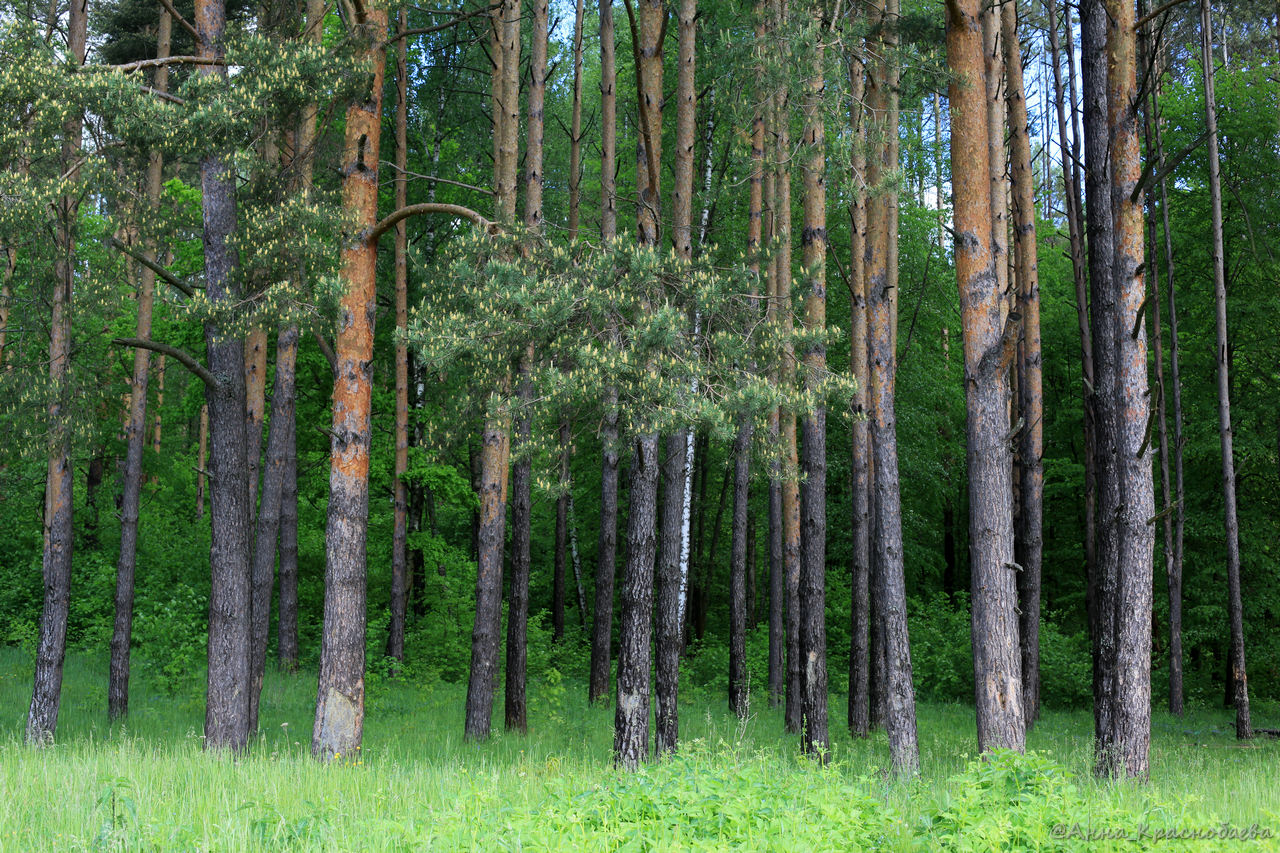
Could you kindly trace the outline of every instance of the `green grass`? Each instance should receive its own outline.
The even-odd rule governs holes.
[[[1087,713],[1047,713],[1028,740],[1038,755],[977,764],[972,709],[928,704],[920,708],[921,778],[899,783],[883,776],[888,751],[883,735],[855,742],[837,725],[831,767],[823,769],[797,755],[796,740],[782,733],[781,714],[757,698],[746,724],[732,719],[720,697],[689,689],[681,706],[682,756],[630,776],[611,769],[612,709],[587,707],[577,683],[540,683],[532,687],[529,736],[497,735],[484,746],[461,743],[464,686],[440,684],[429,689],[379,681],[372,690],[363,750],[328,767],[311,761],[308,751],[315,675],[268,675],[260,732],[247,755],[235,759],[201,753],[202,697],[162,695],[136,676],[128,724],[110,727],[105,720],[105,660],[78,655],[68,659],[57,745],[40,750],[22,746],[21,732],[30,691],[30,654],[0,648],[0,850],[454,850],[903,849],[1222,849],[1221,842],[1116,841],[1100,845],[1052,835],[1055,822],[1139,833],[1142,826],[1200,830],[1255,824],[1280,836],[1280,745],[1266,740],[1239,746],[1224,713],[1194,712],[1181,720],[1155,715],[1150,786],[1099,784],[1090,778],[1091,718]],[[1280,839],[1237,845],[1243,849],[1280,849]],[[843,721],[843,696],[834,696],[831,720]],[[501,730],[501,697],[494,718]]]

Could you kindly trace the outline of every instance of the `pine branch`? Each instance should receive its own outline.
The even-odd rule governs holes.
[[[145,349],[159,353],[173,358],[187,368],[211,389],[216,389],[219,384],[218,379],[192,355],[180,348],[154,341],[135,338],[116,338],[111,342],[116,345]]]

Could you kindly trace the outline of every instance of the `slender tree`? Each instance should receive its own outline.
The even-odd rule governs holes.
[[[143,473],[143,456],[146,439],[146,408],[150,355],[150,350],[138,347],[134,352],[129,412],[125,433],[127,447],[122,478],[120,553],[117,568],[115,599],[115,615],[111,645],[111,658],[108,688],[108,716],[110,720],[120,719],[128,714],[130,662],[137,549],[138,521]],[[150,339],[156,274],[149,266],[142,265],[140,271],[135,336],[141,339]],[[149,207],[154,208],[159,204],[163,178],[163,156],[158,150],[149,153],[146,180],[146,199]],[[157,29],[157,60],[170,56],[172,17],[166,9],[160,13]],[[152,86],[157,92],[167,92],[169,71],[167,65],[159,65],[153,75]],[[147,257],[155,261],[157,249],[152,245],[146,248]]]
[[[1222,468],[1225,534],[1227,555],[1228,609],[1230,628],[1230,654],[1229,663],[1236,716],[1236,734],[1238,739],[1248,739],[1253,735],[1251,722],[1245,656],[1239,539],[1233,444],[1228,355],[1229,349],[1220,163],[1215,87],[1214,61],[1212,51],[1212,18],[1209,0],[1200,0],[1201,56],[1204,89],[1211,214],[1215,317],[1217,399]],[[1142,769],[1145,776],[1145,750]]]
[[[1039,636],[1041,585],[1043,497],[1043,408],[1039,281],[1038,277],[1034,178],[1020,44],[1017,32],[1017,2],[1006,2],[1000,10],[1007,84],[1011,171],[1013,183],[1013,215],[1019,312],[1022,316],[1022,338],[1018,353],[1018,408],[1022,422],[1018,453],[1021,478],[1017,560],[1022,568],[1017,577],[1020,618],[1019,628],[1024,716],[1028,728],[1039,715]]]
[[[825,607],[826,561],[826,409],[820,402],[802,421],[803,447],[801,505],[802,561],[799,583],[800,649],[803,668],[803,748],[825,758],[829,750]],[[807,152],[803,161],[803,211],[802,246],[806,280],[803,327],[810,340],[802,356],[805,389],[818,396],[826,374],[826,347],[820,340],[826,326],[826,184],[824,104],[824,40],[828,23],[816,13],[812,65],[804,85],[802,143]]]
[[[68,193],[57,200],[55,234],[56,255],[51,309],[48,376],[51,395],[47,411],[49,435],[44,508],[44,548],[42,562],[44,596],[35,666],[33,692],[26,724],[26,742],[41,745],[54,740],[60,703],[70,597],[73,539],[73,493],[72,432],[67,407],[71,351],[72,298],[77,267],[76,248],[79,196]],[[72,66],[83,66],[86,56],[88,0],[71,0],[67,26],[67,59]],[[73,113],[64,124],[59,171],[74,176],[82,145],[83,116]]]
[[[616,567],[619,467],[618,404],[616,388],[606,391],[601,429],[602,457],[601,492],[601,518],[598,541],[589,692],[590,701],[599,702],[609,693],[614,591]],[[612,0],[601,0],[599,8],[601,53],[601,236],[606,245],[617,238],[616,143],[616,50]]]

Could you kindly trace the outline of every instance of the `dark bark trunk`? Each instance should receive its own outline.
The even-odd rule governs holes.
[[[266,456],[262,479],[261,499],[255,534],[255,547],[252,571],[252,647],[249,727],[251,732],[258,728],[260,697],[264,678],[275,564],[280,531],[281,507],[287,470],[287,461],[294,428],[294,380],[298,335],[297,326],[287,326],[279,332]]]
[[[669,434],[664,441],[662,469],[661,531],[656,572],[657,603],[655,617],[656,690],[655,741],[658,756],[675,753],[678,742],[678,690],[679,660],[682,647],[680,558],[685,476],[688,459],[686,449],[687,436],[682,430]]]
[[[486,740],[490,733],[494,686],[497,670],[502,611],[502,565],[507,495],[507,463],[509,452],[507,432],[499,422],[489,422],[482,433],[481,458],[480,512],[475,616],[472,637],[464,733],[467,740]]]
[[[568,514],[569,494],[567,490],[569,458],[569,440],[570,428],[567,420],[562,419],[558,430],[560,469],[560,492],[556,501],[555,534],[553,568],[552,621],[554,641],[558,642],[563,638],[565,627],[566,569],[568,559]]]
[[[1239,538],[1233,444],[1228,356],[1229,350],[1227,314],[1227,303],[1221,186],[1211,24],[1211,9],[1208,0],[1201,0],[1201,40],[1211,207],[1214,272],[1217,398],[1224,507],[1224,524],[1227,556],[1228,606],[1230,629],[1230,669],[1238,739],[1247,739],[1253,736],[1251,721],[1246,669]]]
[[[517,456],[512,468],[511,493],[512,535],[507,627],[504,708],[506,730],[523,734],[527,732],[527,626],[529,606],[529,586],[531,570],[531,495],[532,475],[531,422],[527,407],[532,405],[533,391],[530,362],[527,358],[521,366],[518,393],[522,411],[516,418],[513,435]]]
[[[212,320],[204,324],[209,368],[217,383],[206,391],[209,416],[212,544],[210,560],[212,577],[209,619],[208,676],[205,734],[205,748],[241,750],[247,745],[250,683],[251,537],[245,426],[244,348],[242,340],[230,337]],[[240,296],[235,281],[236,253],[232,244],[236,226],[235,175],[228,161],[216,155],[203,158],[200,165],[203,204],[206,293],[213,306],[236,302]],[[201,0],[195,8],[201,55],[220,58],[226,11],[221,0]],[[200,74],[225,76],[225,67],[203,66]]]
[[[67,385],[72,347],[72,309],[79,198],[68,194],[57,201],[56,254],[51,311],[49,354],[49,384],[52,396],[47,411],[49,436],[44,513],[44,543],[42,565],[44,594],[35,667],[33,691],[26,726],[26,742],[38,745],[53,741],[59,712],[70,595],[73,541],[73,500],[72,425],[64,406],[70,402]],[[84,65],[87,35],[87,0],[71,0],[68,22],[68,51],[73,64]],[[64,125],[59,169],[73,174],[81,149],[82,117],[74,114]]]
[[[648,757],[649,737],[650,653],[657,499],[659,472],[659,439],[655,433],[637,438],[634,444],[635,454],[631,473],[627,530],[627,551],[623,580],[614,741],[614,763],[626,769],[635,769]]]
[[[612,623],[614,604],[614,587],[616,568],[618,501],[618,437],[616,395],[606,401],[606,412],[602,431],[601,520],[597,551],[589,695],[589,700],[594,703],[606,699],[609,694],[612,644]]]
[[[746,562],[746,610],[747,630],[752,632],[759,626],[758,601],[758,582],[757,521],[755,510],[748,503]]]
[[[393,257],[397,338],[395,348],[395,415],[393,489],[393,520],[390,613],[386,655],[403,662],[408,605],[412,583],[407,554],[408,519],[408,485],[405,480],[408,464],[409,429],[408,416],[408,348],[400,336],[407,329],[408,311],[407,220],[402,220],[395,225]],[[396,45],[396,90],[394,206],[397,211],[407,205],[408,91],[407,38],[400,38]],[[407,10],[401,9],[398,16],[398,30],[407,30]]]
[[[871,513],[869,483],[869,425],[867,419],[867,336],[865,254],[867,203],[865,192],[857,192],[851,208],[851,292],[850,361],[855,387],[852,405],[851,496],[851,526],[852,542],[850,624],[851,643],[849,673],[847,722],[852,736],[865,737],[870,731],[869,681],[870,669],[869,634],[870,630],[869,553]],[[857,179],[864,179],[867,165],[865,115],[862,103],[865,90],[865,69],[858,57],[851,57],[848,64],[852,94],[851,122],[854,138],[852,171]]]
[[[297,672],[299,663],[298,624],[298,546],[297,533],[298,511],[296,428],[296,418],[291,415],[283,452],[283,470],[281,488],[279,532],[279,594],[277,636],[279,667],[286,672]],[[278,385],[274,392],[277,398],[272,405],[287,405],[291,412],[295,411],[295,393],[296,374],[289,374],[287,387]]]
[[[1116,307],[1112,284],[1114,248],[1108,160],[1106,16],[1101,0],[1087,0],[1081,10],[1081,61],[1084,125],[1086,222],[1090,289],[1091,328],[1094,380],[1091,396],[1095,430],[1094,465],[1097,486],[1096,517],[1095,573],[1089,585],[1091,590],[1094,674],[1095,747],[1100,771],[1111,751],[1116,633],[1114,605],[1116,596],[1117,534],[1115,521],[1119,508],[1115,431],[1114,393],[1116,370],[1114,351]]]
[[[730,591],[729,658],[728,698],[731,711],[742,720],[747,718],[749,703],[749,686],[745,655],[745,637],[751,614],[750,597],[754,592],[749,572],[751,554],[749,528],[749,469],[752,434],[752,421],[745,417],[740,420],[734,447],[734,472]]]
[[[342,276],[346,289],[339,303],[339,324],[335,340],[336,363],[333,402],[330,485],[326,535],[325,601],[317,704],[312,739],[312,755],[322,760],[353,753],[361,746],[364,714],[364,681],[366,638],[366,555],[373,340],[376,311],[376,243],[366,237],[377,220],[378,161],[387,27],[387,11],[371,7],[361,25],[365,46],[361,52],[372,67],[371,88],[348,105],[343,160],[343,206],[360,224],[358,239],[343,251]]]

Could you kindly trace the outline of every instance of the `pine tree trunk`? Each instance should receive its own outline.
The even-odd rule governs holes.
[[[527,733],[527,629],[531,564],[531,483],[532,479],[531,438],[531,419],[527,409],[532,405],[533,393],[530,353],[526,353],[519,370],[518,400],[521,410],[515,421],[513,436],[517,456],[512,467],[511,493],[512,515],[511,572],[508,603],[504,706],[504,726],[507,732]]]
[[[1135,192],[1142,171],[1138,137],[1138,97],[1134,6],[1130,4],[1109,0],[1107,7],[1107,92],[1114,244],[1111,291],[1102,307],[1114,306],[1115,316],[1111,327],[1116,365],[1113,418],[1120,509],[1114,520],[1117,526],[1115,619],[1117,628],[1114,687],[1113,748],[1103,755],[1108,773],[1143,779],[1149,775],[1150,716],[1150,669],[1152,582],[1154,492],[1149,437],[1150,420],[1146,341],[1142,321],[1146,298],[1142,270],[1144,254],[1142,205]]]
[[[560,470],[559,475],[560,492],[557,497],[556,506],[553,581],[553,607],[552,612],[553,640],[558,642],[563,638],[565,627],[566,569],[568,560],[569,518],[569,494],[570,424],[566,418],[561,418],[558,432]],[[581,592],[580,582],[577,587]]]
[[[851,209],[851,282],[850,365],[855,384],[853,400],[851,471],[852,544],[850,629],[851,641],[847,714],[850,733],[856,737],[866,737],[870,731],[869,698],[870,579],[869,550],[871,514],[869,483],[869,424],[867,418],[867,392],[868,386],[865,245],[867,214],[867,198],[864,191],[856,191]],[[855,181],[864,179],[867,165],[864,109],[865,73],[861,60],[851,55],[848,63],[852,96],[850,122],[854,136],[852,170]]]
[[[1083,415],[1085,490],[1084,497],[1086,578],[1096,577],[1096,529],[1095,420],[1092,407],[1092,389],[1095,385],[1088,300],[1087,266],[1082,228],[1083,215],[1080,197],[1079,172],[1075,164],[1079,159],[1079,134],[1075,132],[1075,96],[1074,49],[1069,9],[1067,15],[1070,76],[1070,104],[1072,133],[1068,133],[1067,114],[1059,58],[1059,36],[1055,0],[1046,0],[1054,93],[1060,152],[1063,169],[1065,204],[1081,351],[1082,380],[1081,387]]]
[[[598,541],[589,689],[589,700],[594,703],[605,699],[609,693],[614,587],[616,568],[618,493],[618,421],[616,388],[606,392],[601,432],[602,454],[601,498],[601,520]],[[616,51],[612,0],[601,0],[599,8],[601,53],[601,176],[602,196],[601,235],[605,244],[617,238],[616,161]]]
[[[1253,735],[1251,722],[1246,670],[1239,542],[1231,413],[1228,356],[1229,349],[1221,184],[1212,42],[1210,0],[1201,0],[1201,39],[1211,206],[1214,272],[1217,396],[1221,452],[1228,587],[1228,609],[1230,628],[1230,668],[1234,689],[1233,702],[1236,712],[1236,734],[1238,739],[1248,739]]]
[[[1043,496],[1043,407],[1041,337],[1034,179],[1020,45],[1017,30],[1017,3],[1008,1],[1001,10],[1008,92],[1011,168],[1013,184],[1013,211],[1019,312],[1022,316],[1022,343],[1019,352],[1018,374],[1019,408],[1023,424],[1019,440],[1020,475],[1020,562],[1023,570],[1016,575],[1020,615],[1019,631],[1024,719],[1028,728],[1035,722],[1040,710],[1040,665],[1039,642],[1041,587]]]
[[[394,237],[394,276],[397,337],[395,347],[395,425],[394,441],[392,566],[389,631],[386,650],[387,656],[399,661],[404,659],[405,634],[412,576],[409,572],[407,549],[408,523],[408,485],[405,481],[408,464],[409,430],[408,403],[408,348],[400,336],[407,329],[408,315],[407,219],[395,224]],[[408,91],[407,38],[399,38],[396,45],[396,90],[394,208],[399,209],[407,206]],[[402,32],[407,30],[407,10],[400,9],[397,28]]]
[[[785,690],[785,576],[782,537],[781,486],[781,467],[775,459],[769,470],[767,521],[767,541],[770,582],[768,622],[769,628],[769,706],[776,707],[783,701]],[[777,237],[777,171],[772,162],[764,169],[763,188],[762,244],[773,250]],[[766,323],[771,325],[777,322],[777,266],[774,258],[769,258],[764,271],[766,302]],[[777,448],[780,439],[780,421],[778,409],[768,412],[767,426],[768,446]],[[777,117],[774,98],[770,95],[764,98],[765,122],[765,136],[769,137],[776,127]],[[771,11],[766,20],[766,32],[772,31]],[[780,374],[775,370],[769,381],[776,383]]]
[[[197,460],[197,482],[196,515],[197,520],[203,520],[205,511],[206,473],[209,425],[209,415],[207,403],[201,405],[199,420],[199,426]]]
[[[650,653],[657,500],[659,469],[659,441],[656,433],[636,438],[629,490],[629,507],[627,525],[627,550],[621,595],[620,639],[614,738],[614,764],[633,771],[649,754]]]
[[[210,604],[205,748],[243,750],[248,739],[251,625],[251,514],[248,504],[248,466],[245,429],[246,413],[243,340],[229,336],[212,320],[204,324],[209,367],[217,383],[208,389],[212,539],[211,556],[212,588]],[[206,294],[214,307],[238,301],[241,295],[235,282],[236,253],[232,244],[236,227],[235,176],[229,161],[216,155],[204,158],[200,164],[203,203]],[[226,11],[221,0],[200,0],[195,9],[201,56],[221,58]],[[199,74],[225,76],[225,66],[202,66]]]
[[[656,682],[655,745],[658,756],[675,753],[678,741],[678,712],[677,708],[679,661],[682,644],[680,565],[680,546],[683,517],[685,474],[687,460],[685,432],[677,431],[665,437],[662,455],[662,491],[659,546],[655,581],[657,591],[655,653]]]
[[[362,52],[373,68],[370,89],[348,105],[343,160],[343,205],[360,225],[358,240],[343,251],[342,276],[346,288],[339,305],[339,324],[335,340],[337,363],[333,402],[330,487],[326,533],[325,599],[318,696],[312,742],[312,755],[322,760],[352,753],[362,745],[366,627],[366,551],[373,335],[376,310],[376,243],[367,237],[377,218],[379,149],[387,19],[386,9],[371,8],[360,23],[365,44]]]
[[[880,185],[892,169],[893,151],[886,138],[879,144],[868,166],[867,183],[880,199],[868,209],[864,256],[866,282],[870,440],[874,455],[874,578],[878,588],[872,593],[882,608],[878,621],[883,630],[884,678],[881,687],[884,704],[884,718],[894,773],[912,775],[920,767],[906,607],[897,452],[894,383],[896,360],[893,348],[892,305],[889,244],[895,239],[892,229],[891,202]],[[876,72],[867,76],[867,108],[879,120],[881,132],[887,137],[892,125],[889,93],[891,74],[890,44],[881,43]]]
[[[825,603],[826,569],[826,411],[819,398],[818,406],[802,420],[803,453],[801,505],[802,561],[799,583],[803,701],[803,750],[817,754],[824,763],[830,751],[827,689]],[[823,52],[822,41],[825,21],[816,34],[812,71],[805,82],[803,146],[807,149],[803,167],[803,226],[801,239],[806,277],[804,331],[816,337],[826,330],[826,214]],[[817,396],[826,371],[826,349],[823,343],[809,343],[803,355],[805,387]]]
[[[262,484],[261,502],[256,525],[254,557],[252,571],[252,643],[250,705],[250,732],[258,728],[260,700],[264,678],[275,564],[280,531],[282,501],[295,424],[294,382],[298,336],[298,327],[291,325],[281,329],[278,336],[271,414]]]
[[[1108,162],[1107,61],[1105,46],[1107,23],[1102,0],[1087,0],[1081,10],[1081,54],[1085,163],[1085,192],[1094,381],[1091,395],[1095,429],[1094,464],[1097,485],[1095,574],[1091,582],[1091,622],[1093,626],[1095,745],[1098,772],[1106,772],[1113,748],[1114,674],[1117,627],[1115,610],[1118,533],[1115,522],[1120,507],[1114,397],[1116,382],[1116,304],[1113,283],[1114,244]]]
[[[249,468],[248,480],[249,496],[248,500],[251,516],[256,512],[260,476],[265,403],[267,356],[267,335],[264,328],[256,327],[249,330],[244,342],[246,401],[246,456]]]
[[[983,93],[983,13],[977,0],[962,0],[947,6],[947,56],[954,77],[949,91],[952,108],[952,171],[956,265],[964,332],[972,585],[972,631],[979,749],[1007,748],[1021,751],[1025,744],[1013,558],[1011,458],[1008,440],[1008,371],[1016,341],[1016,315],[1007,319],[1001,332],[1004,305],[996,268],[1004,262],[993,253],[991,150],[988,144],[989,116]],[[876,470],[879,504],[885,472],[878,452]]]
[[[1163,177],[1159,181],[1161,212],[1164,238],[1163,245],[1168,293],[1170,374],[1174,425],[1173,452],[1174,474],[1172,551],[1167,574],[1167,584],[1169,600],[1170,662],[1170,712],[1178,716],[1183,714],[1183,694],[1182,609],[1182,553],[1185,521],[1182,418],[1179,349],[1173,254],[1167,186]],[[1163,172],[1164,162],[1162,132],[1157,97],[1158,86],[1151,91],[1155,124],[1154,131],[1157,163]]]
[[[70,597],[73,537],[73,487],[72,436],[70,414],[63,406],[70,402],[68,388],[72,340],[71,332],[73,288],[76,276],[75,256],[79,199],[71,194],[60,198],[57,205],[56,255],[51,310],[49,354],[49,385],[52,397],[48,407],[49,450],[44,504],[44,545],[42,566],[44,595],[36,657],[33,692],[26,725],[26,742],[40,746],[53,741],[58,719]],[[66,43],[72,64],[84,65],[87,39],[87,0],[71,0]],[[73,175],[81,149],[82,117],[74,114],[64,125],[59,170]]]
[[[130,666],[139,509],[143,472],[143,458],[146,435],[146,408],[150,350],[142,348],[135,349],[129,415],[125,431],[127,447],[122,482],[120,552],[117,567],[115,598],[115,614],[111,646],[108,692],[108,718],[113,721],[125,717],[128,712]],[[135,337],[144,340],[150,339],[156,273],[149,267],[141,266]],[[153,209],[158,205],[163,183],[163,154],[153,150],[149,156],[146,183],[147,205]],[[170,56],[172,18],[168,10],[161,12],[157,32],[157,59]],[[157,67],[151,87],[160,93],[168,91],[168,66]],[[154,260],[155,248],[153,244],[147,248],[147,256]]]

